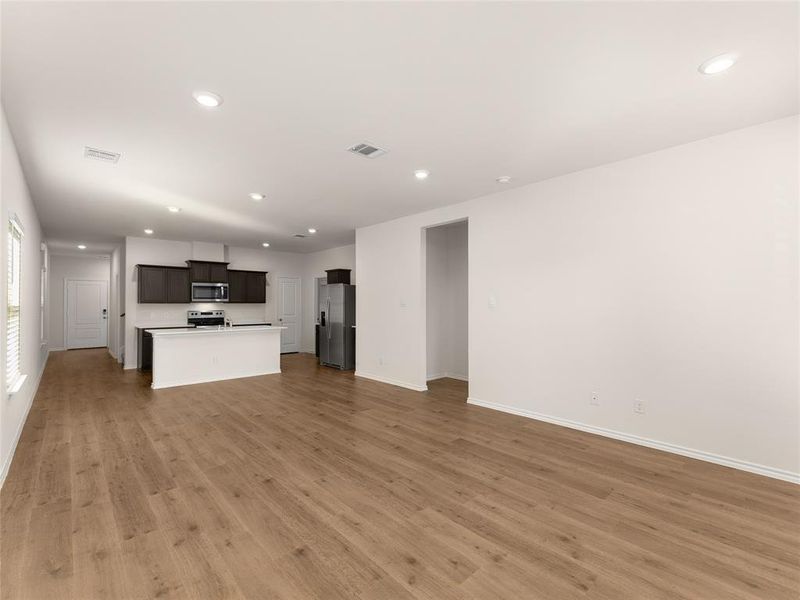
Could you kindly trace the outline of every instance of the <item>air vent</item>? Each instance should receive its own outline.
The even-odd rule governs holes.
[[[375,146],[368,143],[360,143],[348,148],[348,151],[362,156],[367,158],[374,159],[387,153],[387,150]]]
[[[85,158],[89,158],[106,162],[117,163],[120,157],[119,153],[110,152],[86,146],[84,152]]]
[[[299,238],[303,238],[308,237],[304,234],[294,234],[294,236],[292,237]]]

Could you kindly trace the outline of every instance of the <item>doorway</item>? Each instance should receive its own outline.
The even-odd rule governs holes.
[[[427,381],[448,378],[468,382],[468,220],[428,228],[425,232],[426,240],[426,376]]]
[[[301,277],[278,277],[278,325],[286,328],[281,331],[281,354],[300,352],[301,312]]]
[[[108,282],[100,280],[65,279],[65,349],[72,349],[106,347],[108,343]]]

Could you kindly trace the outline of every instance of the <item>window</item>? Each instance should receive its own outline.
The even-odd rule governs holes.
[[[23,231],[19,220],[15,217],[9,220],[8,233],[8,286],[7,309],[7,339],[6,380],[9,393],[17,392],[24,380],[21,371],[21,257]]]

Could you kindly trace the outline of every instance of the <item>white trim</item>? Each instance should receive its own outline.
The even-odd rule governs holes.
[[[41,367],[36,377],[33,381],[32,392],[30,397],[30,401],[15,433],[8,457],[0,472],[0,489],[2,488],[13,460],[17,446],[28,417],[29,413],[37,394],[39,385],[49,358],[49,349],[45,356]]]
[[[109,281],[105,280],[74,278],[64,278],[63,299],[63,315],[64,321],[63,331],[64,349],[69,350],[69,342],[68,333],[69,325],[68,318],[69,314],[68,297],[68,286],[69,282],[81,282],[104,283],[106,287],[106,345],[101,347],[108,347],[110,338],[109,319],[108,317],[109,313],[108,307],[109,303]],[[77,347],[74,349],[88,349],[92,347]]]
[[[25,236],[24,228],[21,221],[16,213],[9,216],[9,220],[11,225],[16,228],[21,238]]]
[[[602,436],[700,460],[757,474],[793,483],[800,484],[800,474],[763,465],[664,442],[578,422],[542,414],[531,411],[497,403],[483,401],[469,396],[466,403],[513,414]]]
[[[10,382],[8,382],[6,392],[9,397],[19,392],[22,388],[24,384],[28,377],[27,374],[18,373],[16,377]]]
[[[439,379],[446,378],[455,379],[460,381],[469,382],[468,377],[452,373],[445,372],[445,373],[433,375],[427,377],[427,381],[431,381]]]
[[[373,374],[360,371],[356,371],[355,376],[380,382],[420,392],[428,391],[427,385],[421,386]]]
[[[49,352],[60,351],[64,351],[67,349],[63,347],[51,347],[50,349],[49,347]]]

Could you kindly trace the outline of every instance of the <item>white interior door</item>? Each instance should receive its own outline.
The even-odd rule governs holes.
[[[278,325],[287,328],[281,331],[281,353],[300,352],[301,315],[301,302],[300,289],[301,281],[299,277],[278,277]]]
[[[107,346],[108,324],[108,281],[78,280],[67,280],[65,287],[65,309],[66,313],[65,324],[65,344],[67,349],[102,347]]]

